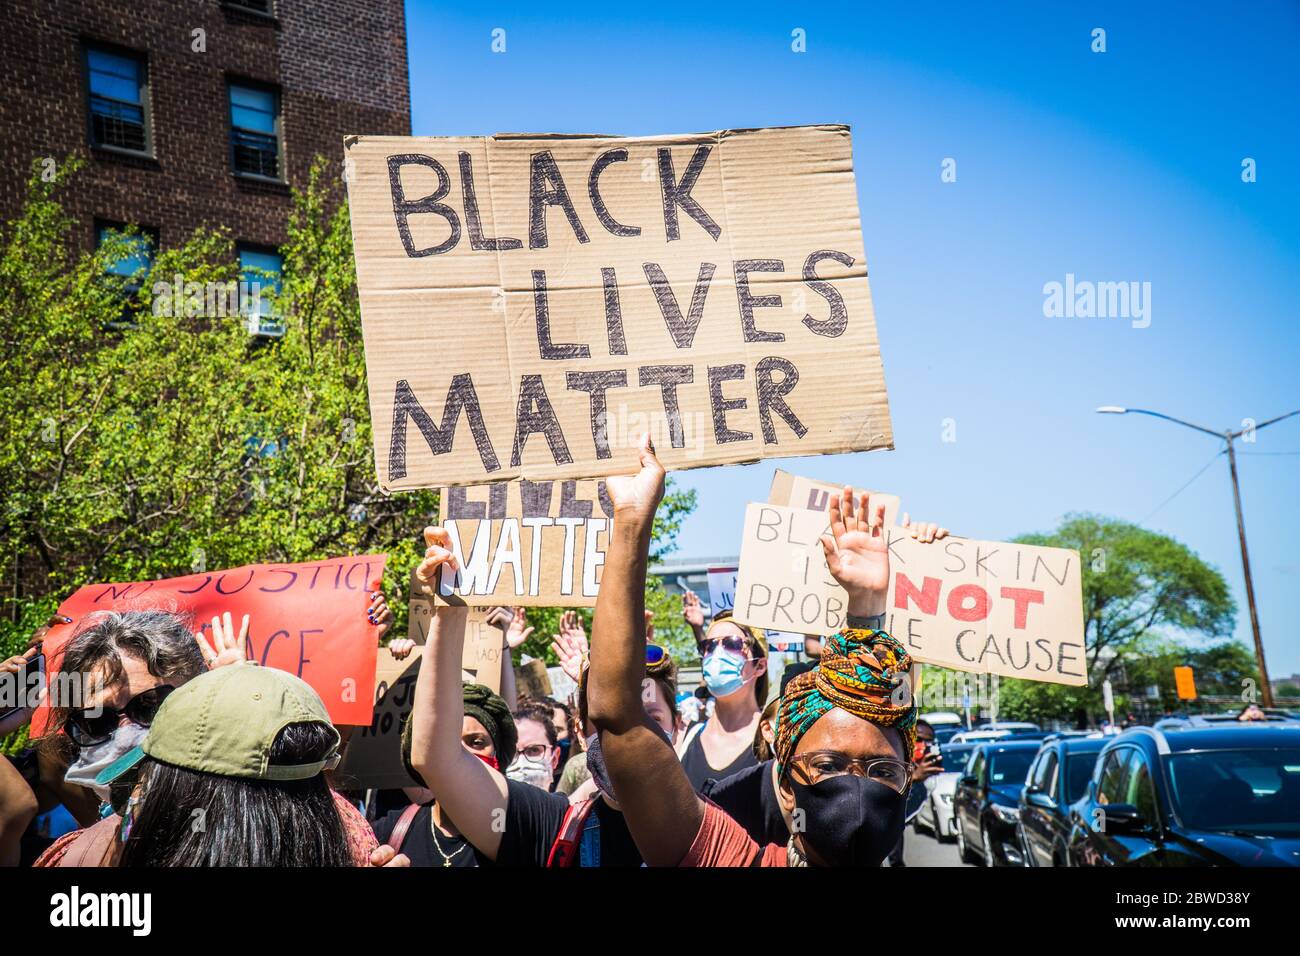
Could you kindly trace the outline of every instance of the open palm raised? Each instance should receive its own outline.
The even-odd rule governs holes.
[[[832,497],[829,502],[830,532],[820,537],[830,572],[849,594],[849,614],[868,616],[882,613],[885,608],[890,573],[887,540],[884,531],[884,503],[880,502],[870,507],[867,493],[860,494],[855,502],[854,489],[846,486],[839,497]]]

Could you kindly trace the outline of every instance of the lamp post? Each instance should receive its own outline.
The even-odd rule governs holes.
[[[1095,412],[1106,414],[1143,414],[1163,419],[1213,436],[1225,442],[1229,463],[1247,599],[1258,667],[1262,681],[1262,698],[1264,706],[1273,707],[1273,697],[1267,669],[1258,618],[1245,533],[1234,447],[1235,440],[1248,431],[1257,431],[1262,428],[1300,413],[1300,409],[1268,420],[1255,425],[1250,429],[1230,430],[1219,432],[1154,411],[1113,406],[1099,406]]]

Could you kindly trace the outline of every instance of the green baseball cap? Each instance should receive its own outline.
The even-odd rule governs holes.
[[[147,756],[161,762],[204,773],[228,777],[282,781],[308,779],[339,764],[338,744],[340,739],[318,694],[310,685],[288,672],[247,662],[205,672],[172,692],[161,705],[142,744],[115,761],[96,777],[96,782],[107,786]],[[326,760],[294,765],[270,764],[270,753],[277,736],[287,725],[301,723],[318,723],[331,728],[335,745]]]

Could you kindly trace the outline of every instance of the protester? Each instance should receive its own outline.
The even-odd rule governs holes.
[[[935,733],[931,723],[919,718],[916,723],[916,736],[913,753],[912,786],[909,791],[905,819],[909,822],[922,807],[927,796],[925,781],[942,772],[942,758],[935,742]],[[887,860],[891,867],[905,866],[904,845],[906,831],[905,827]]]
[[[100,772],[140,744],[166,696],[212,666],[220,666],[243,657],[242,639],[247,634],[247,618],[237,637],[227,615],[225,622],[214,618],[212,632],[218,648],[211,651],[180,616],[162,611],[107,612],[95,617],[66,644],[58,667],[64,675],[79,675],[84,693],[79,707],[67,699],[51,699],[49,725],[40,745],[59,762],[67,761],[62,786],[83,788],[94,793],[99,810],[89,819],[77,813],[75,799],[68,807],[85,826],[102,817],[110,798],[110,787],[95,781]],[[233,631],[227,641],[226,629]]]
[[[1243,707],[1237,717],[1238,721],[1244,722],[1267,721],[1267,716],[1258,704],[1252,702]]]
[[[323,771],[339,761],[339,737],[316,691],[296,676],[251,662],[239,662],[197,676],[167,693],[141,742],[96,774],[96,785],[110,789],[114,813],[84,833],[77,845],[56,843],[35,865],[192,866],[370,866],[377,844],[363,819],[344,815],[345,801],[328,788]]]
[[[716,615],[699,644],[705,685],[716,700],[712,716],[691,728],[677,746],[677,752],[689,779],[698,791],[711,779],[720,779],[755,765],[752,745],[768,690],[768,646],[759,630],[735,622],[727,610]]]
[[[790,835],[791,819],[781,804],[776,764],[772,748],[775,738],[775,721],[781,698],[774,698],[763,710],[753,744],[756,763],[721,780],[708,781],[701,794],[718,805],[743,828],[757,844],[784,843]]]
[[[518,734],[517,752],[506,770],[506,777],[549,791],[553,789],[560,767],[560,753],[558,745],[558,733],[552,718],[553,712],[549,706],[538,701],[530,701],[523,704],[513,715]]]
[[[830,506],[830,533],[821,539],[831,574],[848,594],[848,627],[827,640],[817,671],[794,678],[779,708],[774,746],[782,805],[803,820],[785,844],[758,845],[725,811],[701,799],[667,741],[642,711],[637,663],[645,651],[640,626],[654,512],[663,495],[665,472],[644,436],[637,475],[607,478],[606,487],[614,505],[614,519],[593,624],[589,707],[604,765],[639,850],[650,865],[726,866],[879,865],[902,831],[916,713],[910,693],[895,693],[908,678],[912,660],[899,642],[881,630],[889,579],[889,558],[883,526],[883,505],[868,511],[865,493],[856,503],[849,487]]]
[[[742,827],[757,844],[783,843],[789,838],[790,816],[782,806],[776,762],[774,758],[775,718],[781,698],[776,698],[764,709],[754,741],[754,751],[758,764],[707,786],[702,794],[717,804]],[[935,748],[928,756],[915,755],[914,759],[920,760],[913,774],[913,783],[920,783],[942,770],[938,753]],[[925,544],[947,537],[947,530],[928,523],[912,525],[905,514],[904,519],[912,537]],[[924,804],[925,787],[911,787],[906,812],[908,820]],[[918,720],[918,732],[928,734],[928,741],[934,741],[933,729]],[[901,862],[901,835],[898,851]],[[818,656],[821,642],[817,640]],[[783,686],[788,684],[783,675]]]
[[[402,853],[413,867],[470,867],[491,865],[491,860],[478,852],[465,838],[439,804],[412,763],[412,722],[408,719],[404,725],[400,745],[403,764],[411,778],[420,784],[409,807],[391,812],[373,824],[374,833],[380,843]],[[463,715],[461,731],[461,746],[488,765],[498,769],[502,760],[508,765],[514,760],[517,738],[515,723],[503,699],[483,685],[464,682],[462,692]]]
[[[99,779],[103,771],[140,745],[168,696],[206,671],[243,663],[249,624],[247,615],[236,633],[229,613],[211,619],[211,647],[201,632],[192,632],[186,619],[166,611],[101,612],[69,640],[61,655],[60,673],[80,675],[84,691],[79,707],[65,699],[52,699],[48,729],[40,742],[40,752],[51,755],[41,772],[44,779],[47,766],[61,772],[57,785],[63,793],[85,792],[99,809],[89,819],[77,818],[86,828],[64,835],[37,860],[37,866],[55,866],[67,856],[83,866],[113,865],[115,843],[106,837],[120,821],[120,813],[136,782],[134,768],[108,783]],[[350,833],[369,833],[364,820],[341,796],[333,795]],[[291,751],[300,741],[290,740],[283,745]],[[71,810],[77,799],[71,795],[65,801]],[[376,844],[370,835],[366,852]]]
[[[616,802],[603,787],[601,795],[572,804],[562,793],[551,793],[510,778],[467,753],[459,738],[462,722],[454,695],[458,684],[467,613],[463,607],[441,605],[435,610],[420,670],[412,715],[412,764],[438,798],[439,804],[481,856],[500,865],[545,866],[579,865],[598,866],[640,865],[643,861]],[[676,675],[671,659],[660,649],[649,651],[644,640],[644,609],[638,615],[642,657],[637,666],[637,709],[656,729],[667,746],[675,724],[674,698]],[[426,588],[443,566],[457,568],[448,533],[439,527],[425,530],[426,555],[415,575]],[[601,780],[603,771],[598,751],[587,751],[593,779]],[[579,719],[585,721],[585,681],[579,684]]]

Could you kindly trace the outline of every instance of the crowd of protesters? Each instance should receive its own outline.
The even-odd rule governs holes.
[[[615,514],[589,639],[576,612],[565,612],[551,647],[578,690],[569,701],[517,696],[510,653],[531,635],[523,608],[495,608],[488,618],[504,632],[501,694],[461,678],[468,609],[439,604],[422,649],[404,638],[388,643],[395,658],[422,654],[410,717],[400,731],[401,759],[412,785],[357,797],[338,768],[349,734],[334,726],[317,692],[298,677],[244,659],[249,620],[214,619],[207,639],[177,614],[153,610],[104,611],[85,620],[63,650],[60,670],[87,676],[85,700],[51,702],[46,729],[19,758],[0,759],[0,865],[19,864],[35,817],[61,805],[81,825],[44,847],[35,866],[877,866],[899,847],[914,785],[939,769],[917,746],[918,719],[909,684],[912,658],[882,627],[889,566],[882,508],[849,487],[831,501],[823,546],[831,573],[849,595],[845,628],[824,640],[808,639],[809,662],[786,669],[778,694],[769,690],[769,649],[763,633],[719,612],[707,626],[699,598],[687,591],[682,615],[695,634],[709,704],[695,721],[677,701],[677,660],[655,638],[644,598],[652,524],[664,488],[664,471],[646,438],[637,474],[606,479]],[[456,561],[447,530],[430,527],[415,578],[423,590]],[[25,653],[0,663],[0,672],[16,675],[39,654],[44,628]],[[374,592],[365,613],[383,631],[393,619],[382,592]],[[28,707],[0,719],[0,738],[32,718]],[[914,537],[931,542],[947,533],[933,525],[908,525]]]

